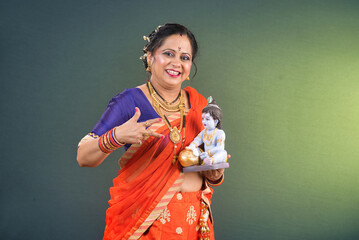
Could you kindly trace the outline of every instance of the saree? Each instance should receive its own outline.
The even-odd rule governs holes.
[[[148,230],[144,232],[140,239],[143,240],[169,240],[173,239],[178,240],[188,240],[201,239],[214,240],[213,222],[207,219],[207,225],[210,232],[204,237],[199,229],[201,225],[201,219],[205,216],[202,212],[203,196],[204,194],[202,190],[201,190],[196,192],[177,192],[163,211],[159,218],[156,219]],[[205,196],[212,195],[212,191],[209,191]]]
[[[163,122],[158,126],[153,125],[157,133],[163,134],[165,138],[160,138],[150,137],[141,145],[132,145],[120,160],[122,167],[117,176],[113,181],[113,187],[110,188],[111,199],[109,201],[109,207],[106,213],[106,224],[104,240],[116,240],[129,239],[143,224],[163,198],[175,184],[178,179],[177,185],[180,186],[181,182],[181,167],[177,160],[173,165],[172,161],[174,156],[174,146],[169,137],[169,129]],[[207,104],[205,98],[194,89],[190,87],[183,89],[187,92],[190,100],[191,107],[188,113],[185,117],[185,122],[182,134],[183,140],[176,145],[176,155],[195,138],[194,137],[203,129],[201,121],[202,108]],[[176,118],[170,122],[172,127],[180,125],[180,119]]]

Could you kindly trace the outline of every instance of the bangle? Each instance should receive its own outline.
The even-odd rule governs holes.
[[[115,137],[114,132],[115,128],[113,128],[101,136],[98,141],[98,145],[101,151],[107,154],[108,154],[114,151],[120,147],[124,145],[125,144],[120,143]]]
[[[224,174],[222,174],[222,175],[218,180],[214,181],[209,180],[208,178],[206,179],[207,183],[211,186],[218,186],[222,184],[224,180]]]
[[[115,127],[114,129],[113,127],[112,135],[111,135],[113,140],[117,145],[121,145],[122,146],[126,144],[127,143],[123,143],[119,141],[118,140],[115,135],[115,131],[117,127]]]
[[[103,138],[104,140],[104,135],[102,135],[98,140],[98,145],[101,151],[107,154],[111,153],[111,151],[107,150],[104,144]]]

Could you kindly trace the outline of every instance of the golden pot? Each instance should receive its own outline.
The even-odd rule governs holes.
[[[194,155],[191,149],[185,149],[181,151],[178,157],[179,161],[183,167],[186,167],[195,165],[199,165],[199,157]]]

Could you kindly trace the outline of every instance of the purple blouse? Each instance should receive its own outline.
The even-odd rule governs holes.
[[[147,98],[144,94],[141,89],[137,88],[132,88],[130,89],[126,89],[111,99],[106,109],[99,120],[94,127],[90,133],[90,135],[94,136],[100,136],[115,127],[121,125],[130,119],[135,113],[135,107],[139,108],[141,112],[138,122],[143,122],[147,120],[157,118],[161,118],[156,112]],[[126,151],[130,144],[129,144],[125,145]]]

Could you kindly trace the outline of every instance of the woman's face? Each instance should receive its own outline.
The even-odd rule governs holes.
[[[202,123],[205,128],[206,129],[210,131],[215,129],[216,125],[217,127],[218,120],[214,120],[212,116],[208,113],[202,113]]]
[[[147,57],[151,67],[151,79],[152,83],[155,83],[166,89],[180,87],[183,81],[189,76],[192,63],[192,49],[190,41],[186,35],[175,34],[168,37],[164,40],[162,45],[153,52],[153,56],[150,52]]]

